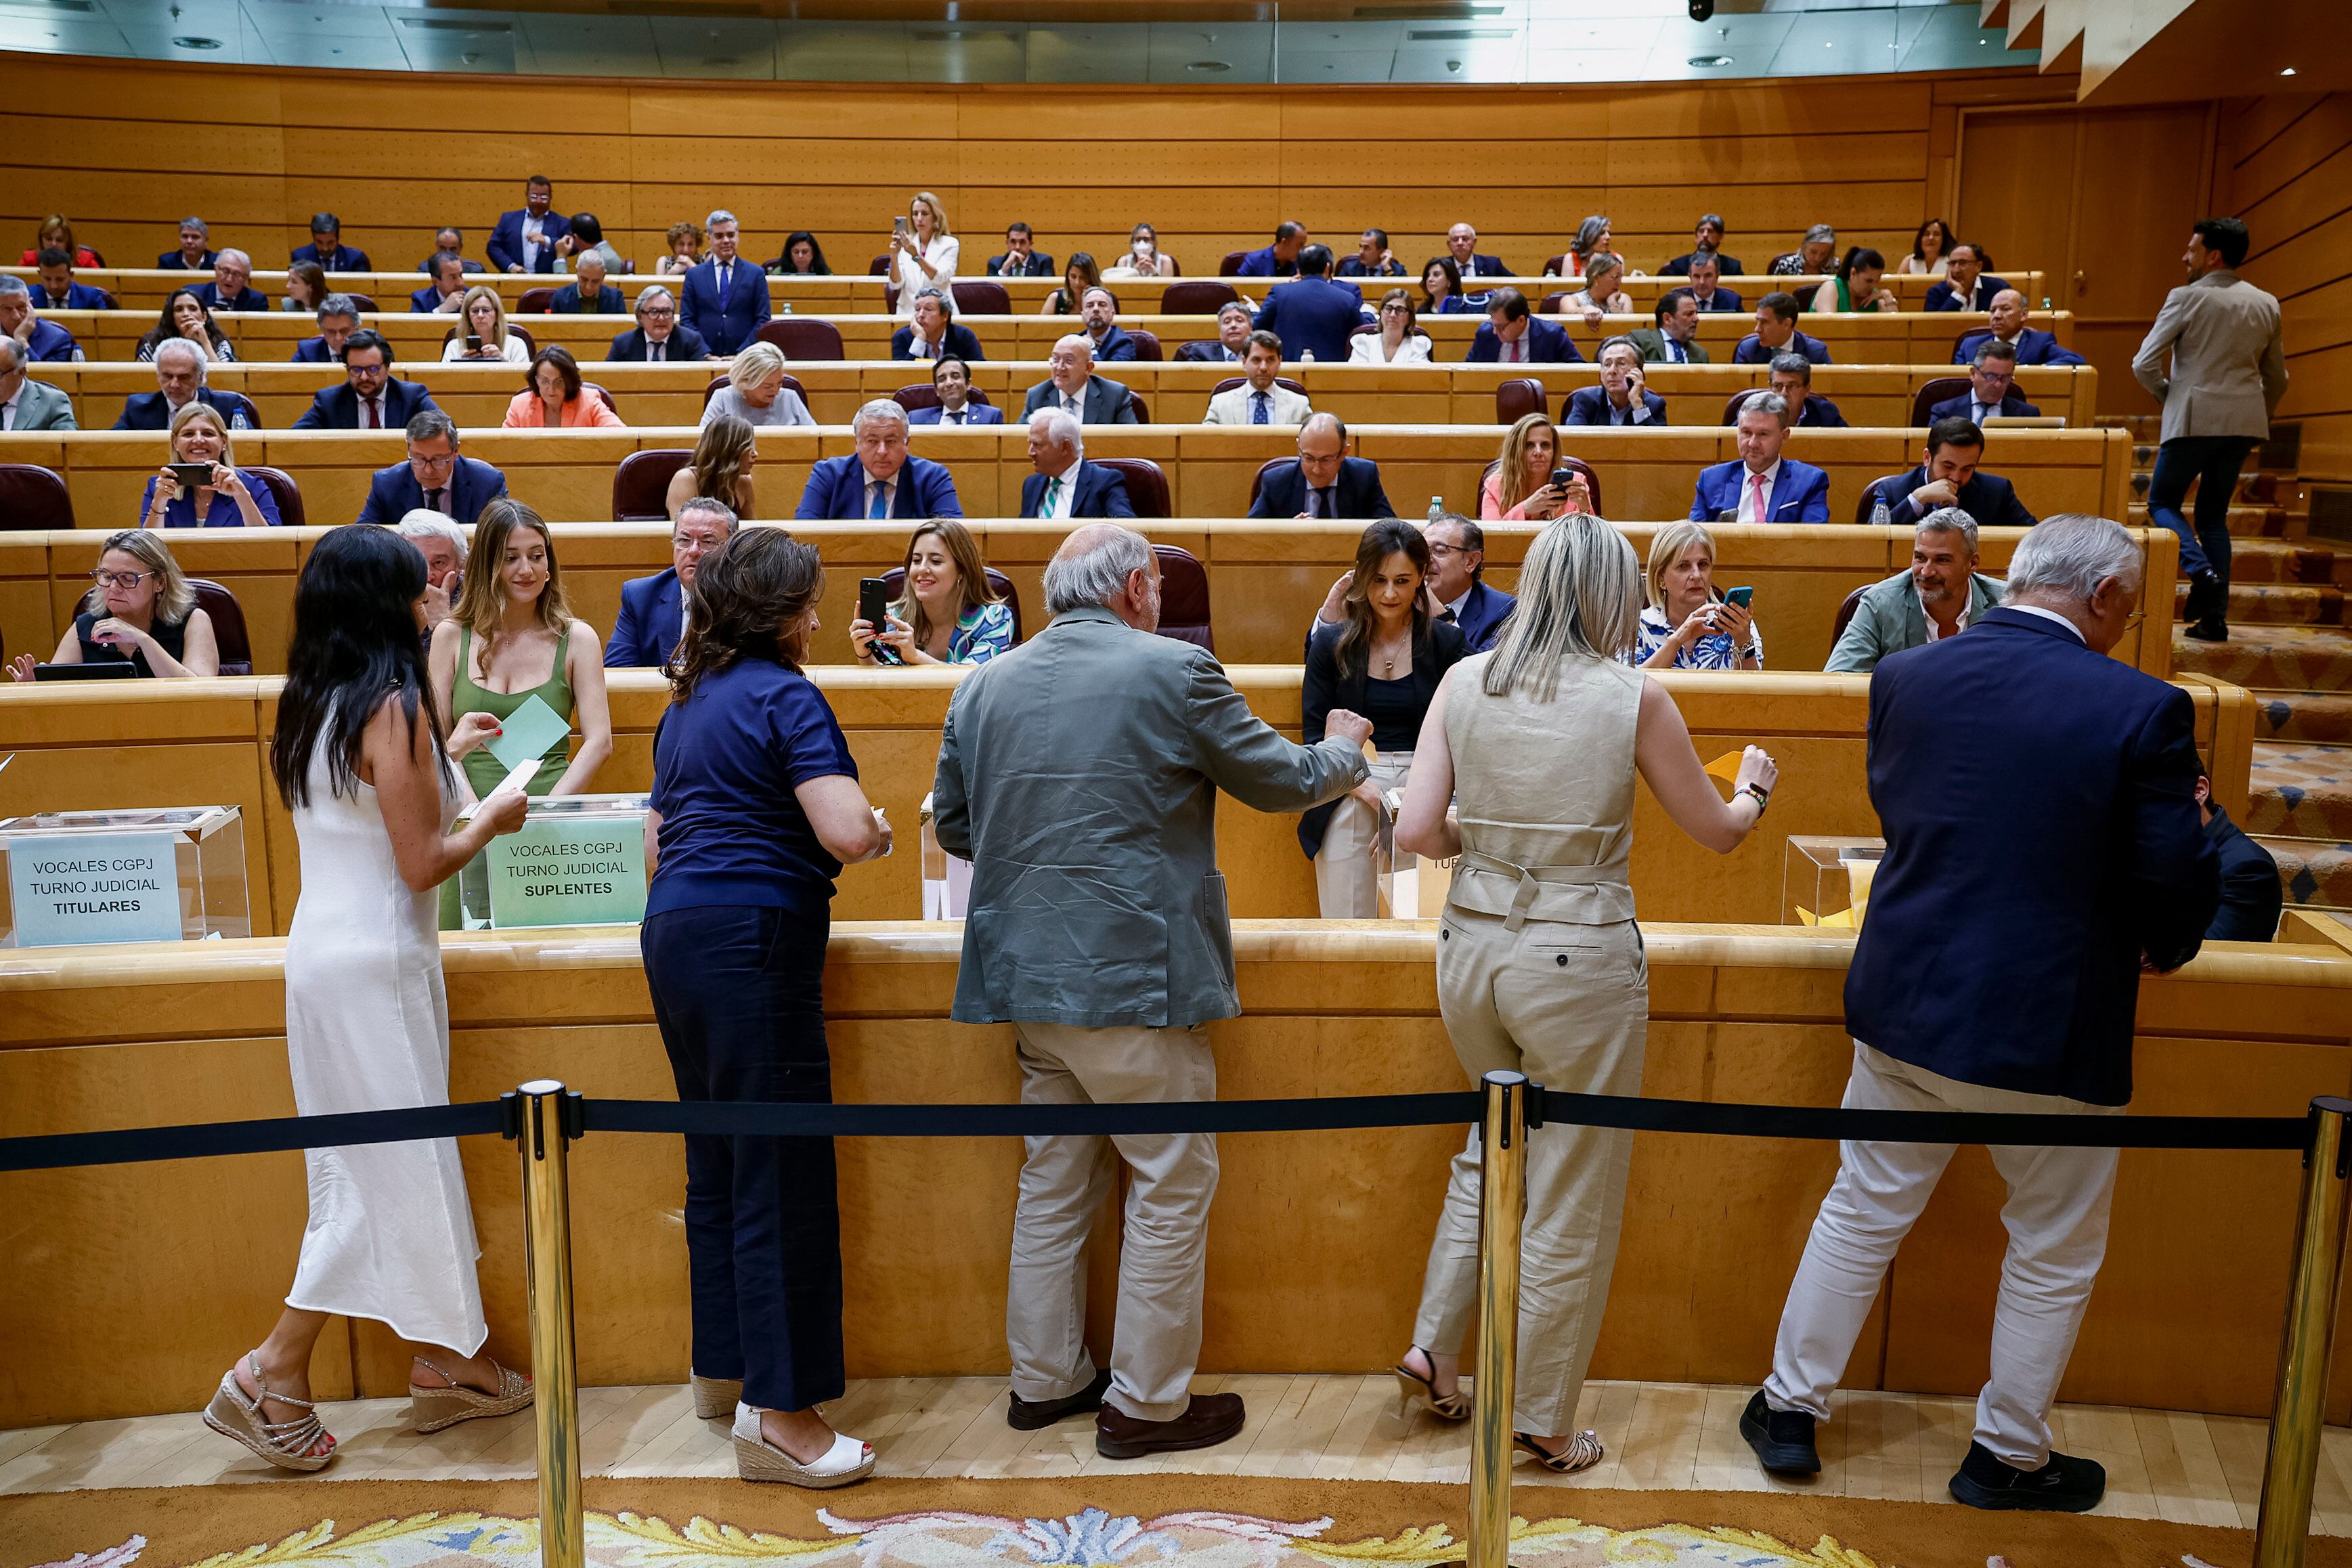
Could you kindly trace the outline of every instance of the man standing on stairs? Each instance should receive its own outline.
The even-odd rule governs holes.
[[[2197,222],[2184,256],[2188,282],[2171,291],[2132,364],[2135,377],[2163,404],[2161,443],[2148,493],[2151,520],[2173,530],[2181,538],[2180,566],[2189,582],[2187,636],[2201,640],[2224,641],[2231,553],[2228,512],[2246,456],[2269,435],[2269,419],[2287,386],[2278,300],[2239,277],[2234,270],[2251,247],[2248,229],[2237,217],[2213,217]],[[2194,530],[2179,510],[2192,480],[2198,485]]]

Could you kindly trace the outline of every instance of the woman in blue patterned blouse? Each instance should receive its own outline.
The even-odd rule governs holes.
[[[1635,647],[1618,657],[1641,668],[1717,670],[1755,670],[1763,668],[1760,636],[1747,606],[1728,602],[1712,584],[1712,572],[1717,552],[1711,534],[1700,524],[1678,521],[1660,527],[1650,552],[1645,577],[1647,605],[1641,614]]]
[[[873,665],[979,664],[1010,649],[1013,639],[1013,613],[991,587],[979,543],[961,521],[947,517],[927,521],[913,534],[907,551],[901,595],[887,608],[887,626],[877,628],[861,617],[851,622],[850,634],[859,662]]]

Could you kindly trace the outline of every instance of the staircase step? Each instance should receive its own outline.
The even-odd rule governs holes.
[[[2209,643],[2189,638],[2176,628],[2173,663],[2177,669],[2204,674],[2255,689],[2265,700],[2300,694],[2352,694],[2352,635],[2338,627],[2253,625],[2232,627],[2227,642]]]
[[[2249,809],[2241,826],[2250,833],[2352,841],[2352,748],[2293,742],[2263,741],[2254,742]]]
[[[2339,552],[2321,542],[2254,538],[2233,542],[2231,577],[2233,584],[2333,584],[2339,587],[2352,586],[2352,547]]]
[[[2257,735],[2263,739],[2314,742],[2327,745],[2352,745],[2352,691],[2294,691],[2256,689],[2252,694],[2257,701]]]
[[[2228,618],[2231,623],[2336,626],[2343,624],[2343,592],[2331,585],[2301,584],[2244,583],[2232,580],[2229,592]],[[2185,612],[2189,584],[2176,582],[2175,619],[2179,619]]]
[[[2283,537],[2285,531],[2285,513],[2277,508],[2246,504],[2233,504],[2229,512],[2229,529],[2233,537]],[[2150,527],[2148,510],[2142,499],[2136,499],[2128,504],[2127,524],[2134,527]]]
[[[2352,909],[2352,843],[2295,837],[2259,837],[2257,840],[2277,861],[2286,903],[2291,906],[2338,910]]]

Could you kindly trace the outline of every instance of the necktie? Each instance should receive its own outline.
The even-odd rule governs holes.
[[[1753,500],[1753,521],[1760,523],[1768,521],[1765,493],[1766,479],[1765,475],[1759,473],[1751,476],[1751,489]]]
[[[1318,519],[1329,519],[1334,515],[1330,487],[1318,487],[1311,491],[1310,516]]]
[[[1270,397],[1265,391],[1253,393],[1253,405],[1251,421],[1252,425],[1265,425],[1270,422],[1269,412]]]
[[[379,403],[374,397],[363,400],[367,415],[367,429],[379,430],[383,427]]]
[[[1040,517],[1052,517],[1055,513],[1062,480],[1058,475],[1049,479],[1041,507]]]
[[[1673,357],[1674,363],[1686,363],[1686,355],[1681,343],[1669,339],[1669,345]]]
[[[1991,405],[1980,401],[1972,401],[1972,420],[1980,426],[1991,409]]]
[[[870,496],[866,516],[870,520],[887,519],[888,512],[888,500],[886,483],[877,479],[869,481]]]
[[[1075,395],[1065,395],[1062,399],[1062,407],[1074,417],[1079,416],[1078,400]]]
[[[945,416],[948,422],[960,425],[965,422],[965,410],[950,410]]]
[[[446,490],[444,487],[435,487],[425,491],[425,501],[427,510],[448,514],[450,509],[445,503]]]
[[[1457,625],[1457,618],[1455,611],[1451,606],[1442,610],[1439,619],[1442,624],[1450,625]]]

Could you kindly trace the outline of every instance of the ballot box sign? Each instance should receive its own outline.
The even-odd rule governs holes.
[[[487,851],[491,925],[500,929],[633,923],[643,920],[647,884],[643,841],[645,815],[614,813],[587,818],[530,817],[518,832],[492,839]]]
[[[171,832],[12,837],[7,845],[16,946],[24,947],[182,940],[184,931],[176,855],[181,835]]]

